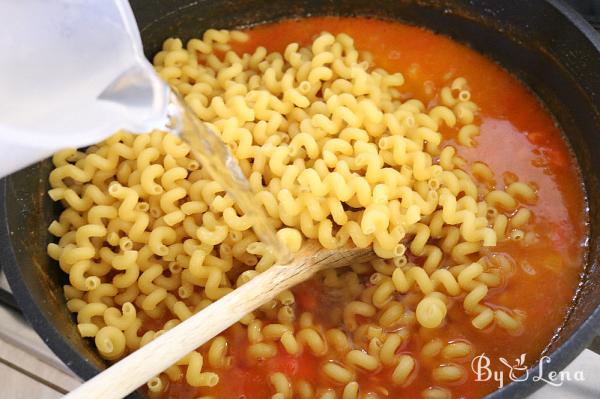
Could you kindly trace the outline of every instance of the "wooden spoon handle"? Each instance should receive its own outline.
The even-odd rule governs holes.
[[[323,250],[314,252],[314,246],[307,245],[291,264],[285,265],[275,265],[224,297],[220,299],[111,366],[64,397],[70,399],[121,399],[189,353],[208,341],[252,311],[276,297],[279,293],[304,281],[318,271],[326,267],[339,267],[355,262],[363,262],[373,257],[371,249],[352,249],[331,251]]]

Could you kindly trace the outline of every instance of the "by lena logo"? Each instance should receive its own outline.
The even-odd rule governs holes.
[[[565,381],[585,381],[583,370],[573,372],[567,371],[551,371],[544,374],[544,365],[548,364],[552,361],[548,356],[544,356],[540,359],[537,373],[530,371],[526,365],[526,354],[523,354],[511,362],[503,357],[497,358],[504,367],[498,370],[491,369],[491,359],[484,353],[474,357],[471,363],[471,367],[476,376],[475,381],[496,381],[498,384],[498,388],[502,388],[506,381],[521,382],[530,379],[535,382],[542,381],[552,386],[558,387],[563,385]]]

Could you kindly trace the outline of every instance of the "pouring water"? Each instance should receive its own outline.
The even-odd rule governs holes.
[[[266,221],[261,208],[253,203],[249,185],[234,157],[219,137],[198,119],[158,76],[144,55],[141,40],[135,19],[127,0],[117,0],[79,3],[65,0],[48,2],[25,0],[4,5],[0,20],[6,31],[11,31],[14,35],[0,37],[0,49],[6,54],[12,54],[12,62],[0,65],[0,90],[9,101],[0,108],[0,143],[4,156],[0,158],[0,177],[43,159],[62,148],[87,146],[100,141],[119,129],[140,132],[161,129],[178,135],[192,147],[192,153],[214,180],[218,181],[236,201],[243,212],[253,220],[253,228],[260,239],[272,249],[280,263],[290,260],[290,253],[277,239],[274,230]]]

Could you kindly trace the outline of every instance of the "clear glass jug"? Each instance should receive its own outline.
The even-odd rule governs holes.
[[[85,146],[101,140],[120,128],[143,133],[166,124],[166,112],[169,99],[169,88],[155,73],[151,65],[144,57],[141,39],[131,8],[126,0],[79,1],[73,0],[22,0],[11,2],[4,2],[0,14],[0,50],[4,56],[0,67],[0,92],[3,98],[0,108],[0,177],[44,158],[61,148]]]

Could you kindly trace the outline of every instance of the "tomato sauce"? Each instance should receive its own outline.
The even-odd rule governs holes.
[[[436,337],[446,340],[466,340],[472,344],[476,355],[486,353],[492,361],[491,369],[502,370],[498,358],[503,357],[512,362],[524,353],[527,365],[535,362],[567,315],[582,270],[587,232],[584,195],[575,163],[552,117],[526,87],[498,65],[471,49],[448,38],[417,27],[371,19],[320,17],[259,26],[249,30],[250,41],[235,46],[238,52],[252,52],[258,46],[282,53],[289,42],[310,43],[319,32],[346,33],[353,37],[357,49],[370,51],[376,66],[391,72],[403,72],[407,82],[401,89],[427,104],[435,100],[424,84],[439,89],[454,77],[462,76],[467,79],[474,102],[480,106],[481,135],[476,138],[478,146],[474,148],[457,147],[459,155],[469,162],[483,161],[495,172],[497,187],[503,188],[503,178],[514,173],[521,181],[533,183],[538,189],[538,203],[530,207],[534,215],[532,224],[539,240],[527,248],[511,241],[501,243],[492,251],[506,253],[516,261],[514,273],[506,286],[488,294],[489,306],[520,310],[526,313],[522,332],[516,336],[494,326],[479,332],[471,326],[469,318],[458,303],[449,309],[447,325],[441,329],[412,333],[410,341],[399,351],[415,354],[419,365],[410,384],[405,387],[394,387],[388,384],[390,369],[372,373],[357,373],[362,392],[373,391],[383,398],[419,397],[422,390],[430,386],[442,386],[452,390],[452,398],[478,398],[498,388],[498,381],[477,382],[468,362],[462,364],[467,372],[466,380],[444,385],[433,383],[430,370],[439,363],[431,364],[419,358],[418,353],[423,344]],[[219,372],[220,383],[210,390],[188,387],[184,381],[170,383],[166,396],[170,398],[194,398],[204,395],[212,395],[221,399],[267,399],[273,394],[268,375],[280,370],[294,381],[304,379],[316,386],[333,386],[319,371],[322,360],[306,352],[298,357],[287,355],[281,346],[277,357],[257,363],[249,363],[245,355],[247,344],[245,330],[238,326],[226,331],[230,353],[234,358],[233,367]],[[319,284],[311,280],[297,290],[297,314],[305,310],[314,312],[323,304]],[[455,132],[447,131],[446,144],[453,144]],[[382,386],[388,389],[388,395],[376,390]]]

